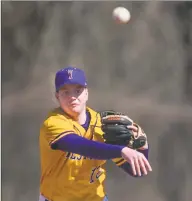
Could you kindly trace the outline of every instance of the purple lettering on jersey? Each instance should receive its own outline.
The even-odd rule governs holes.
[[[68,152],[66,156],[66,158],[69,158],[71,153]]]
[[[70,158],[71,159],[73,160],[77,158],[76,157],[75,154],[71,153]]]
[[[103,171],[101,171],[101,167],[99,166],[94,168],[93,167],[90,179],[90,183],[92,183],[100,177],[103,173]]]

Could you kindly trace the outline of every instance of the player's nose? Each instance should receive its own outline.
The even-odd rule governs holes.
[[[76,94],[72,93],[74,94],[70,94],[68,97],[69,101],[72,101],[77,99],[77,98]]]

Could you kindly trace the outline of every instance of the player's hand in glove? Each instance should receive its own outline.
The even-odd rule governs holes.
[[[101,129],[103,130],[104,134],[103,136],[105,140],[105,143],[109,144],[120,145],[124,145],[130,147],[128,148],[137,149],[142,149],[147,148],[147,139],[146,135],[139,125],[135,124],[130,118],[123,114],[118,112],[112,111],[104,111],[100,113],[101,117],[101,122],[102,124]]]
[[[148,146],[147,137],[145,133],[138,124],[134,123],[133,124],[133,125],[127,127],[131,130],[132,130],[134,137],[134,139],[135,143],[138,139],[138,142],[139,144],[137,149],[139,150],[148,149]]]

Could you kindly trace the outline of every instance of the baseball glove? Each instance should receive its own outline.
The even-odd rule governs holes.
[[[116,112],[111,110],[110,111],[106,111],[100,112],[101,120],[101,124],[102,122],[101,128],[104,133],[103,138],[104,136],[105,142],[105,143],[109,144],[118,145],[123,145],[133,149],[138,149],[144,146],[147,140],[147,138],[143,130],[128,117],[120,112]],[[134,135],[133,131],[126,126],[133,125],[138,126],[138,130],[137,135]]]

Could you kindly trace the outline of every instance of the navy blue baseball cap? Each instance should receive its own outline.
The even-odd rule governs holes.
[[[56,91],[57,91],[66,84],[78,84],[85,87],[87,86],[87,80],[85,74],[85,72],[81,69],[74,67],[69,66],[69,67],[64,68],[57,71],[55,78],[55,87]]]

